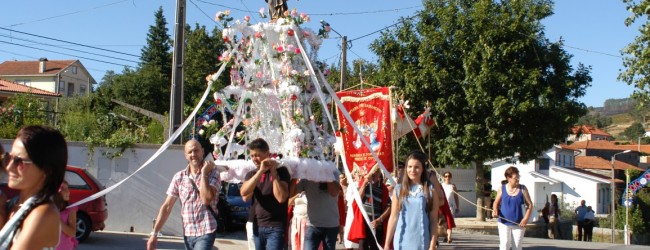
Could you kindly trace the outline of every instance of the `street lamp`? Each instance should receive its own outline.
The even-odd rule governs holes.
[[[611,158],[611,180],[610,184],[611,192],[611,202],[610,200],[611,206],[610,212],[611,220],[611,243],[615,243],[615,180],[615,170],[614,166],[615,162],[615,157],[620,154],[623,154],[631,152],[631,150],[627,150],[617,153],[615,153]]]

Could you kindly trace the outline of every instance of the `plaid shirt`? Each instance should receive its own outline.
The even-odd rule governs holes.
[[[179,199],[181,203],[182,210],[181,214],[182,218],[185,236],[200,236],[214,232],[217,228],[216,218],[214,218],[205,205],[201,202],[199,192],[195,189],[191,183],[190,178],[193,179],[197,187],[200,188],[202,179],[200,170],[196,175],[190,174],[189,167],[184,170],[178,172],[174,176],[167,191],[167,195],[175,197]],[[217,212],[218,192],[221,183],[218,171],[215,169],[209,174],[209,185],[217,190],[214,198],[210,204],[214,211]]]

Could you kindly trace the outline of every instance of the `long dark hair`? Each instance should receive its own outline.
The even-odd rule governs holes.
[[[422,173],[420,177],[420,181],[423,186],[424,195],[426,202],[426,211],[428,212],[433,209],[433,205],[432,198],[428,196],[430,196],[430,188],[431,184],[428,177],[428,163],[426,155],[420,151],[414,151],[406,158],[405,165],[408,169],[408,161],[413,159],[418,161],[422,164],[423,169]],[[408,202],[408,199],[404,201],[404,197],[408,197],[411,184],[412,186],[411,180],[407,177],[402,177],[400,189],[398,195],[398,204],[400,211],[402,207],[402,201]]]
[[[64,199],[62,194],[61,193],[62,188],[64,184],[68,186],[69,186],[69,183],[64,179],[60,187],[60,191],[55,195],[53,197],[53,201],[54,203],[59,209],[61,211],[65,210],[68,205],[69,202],[65,200]]]
[[[22,128],[18,133],[16,139],[22,142],[30,159],[36,167],[43,171],[46,177],[42,189],[36,194],[37,198],[35,204],[40,204],[51,200],[53,196],[57,194],[60,186],[64,178],[68,157],[67,144],[63,136],[59,131],[47,126],[34,125]]]

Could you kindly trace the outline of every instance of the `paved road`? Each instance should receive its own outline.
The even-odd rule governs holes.
[[[114,232],[95,232],[84,243],[80,244],[78,249],[83,250],[110,250],[115,249],[136,250],[145,249],[146,241],[148,236],[143,234]],[[623,250],[649,249],[650,247],[646,246],[627,246],[614,244],[590,242],[582,242],[562,240],[554,240],[534,238],[524,238],[524,249],[612,249]],[[498,249],[499,240],[497,235],[485,235],[456,233],[452,244],[443,243],[439,249],[469,249],[473,250],[486,249]],[[235,250],[247,250],[245,235],[243,231],[219,235],[214,249]],[[179,237],[163,237],[159,240],[158,249],[184,249],[183,240]],[[339,245],[336,249],[343,249],[343,245]]]

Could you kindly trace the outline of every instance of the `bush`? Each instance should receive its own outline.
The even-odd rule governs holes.
[[[31,94],[18,94],[11,97],[0,108],[0,138],[5,138],[14,139],[19,129],[27,125],[44,125],[47,123],[48,111],[44,102],[43,99],[37,97]]]

